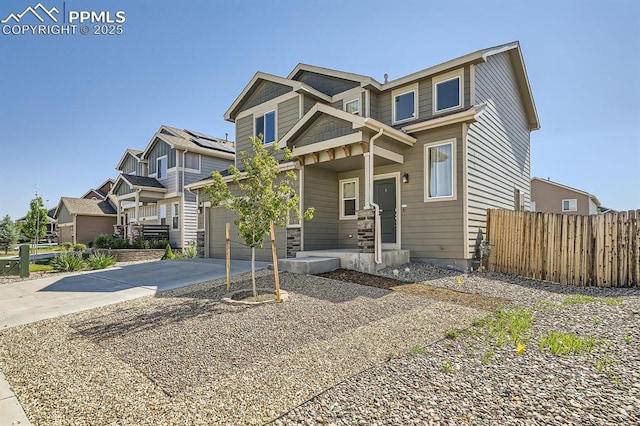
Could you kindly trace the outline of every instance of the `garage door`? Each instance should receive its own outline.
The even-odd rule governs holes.
[[[214,208],[209,210],[208,224],[209,240],[209,257],[218,258],[225,258],[225,224],[230,223],[231,255],[232,259],[251,260],[251,249],[243,245],[244,243],[238,235],[237,228],[233,223],[236,217],[236,213],[224,208]],[[276,228],[276,239],[277,253],[279,258],[286,258],[286,230],[281,228]],[[262,261],[272,261],[270,237],[267,235],[265,238],[265,245],[263,249],[256,249],[256,259]]]

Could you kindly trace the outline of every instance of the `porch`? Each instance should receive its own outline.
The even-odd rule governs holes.
[[[381,263],[376,263],[374,253],[363,253],[356,249],[329,249],[327,250],[313,250],[297,252],[295,259],[283,259],[279,260],[279,268],[285,271],[312,271],[317,274],[337,269],[338,263],[325,260],[331,259],[338,260],[340,268],[355,270],[362,272],[373,274],[386,267],[399,266],[408,263],[410,259],[410,251],[402,249],[394,249],[382,250],[382,254]],[[319,258],[326,261],[318,262]]]

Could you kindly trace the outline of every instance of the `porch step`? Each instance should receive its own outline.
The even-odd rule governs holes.
[[[312,275],[332,271],[340,268],[340,259],[329,257],[295,257],[297,258],[279,259],[278,262],[278,268],[282,271],[292,272],[294,273]]]

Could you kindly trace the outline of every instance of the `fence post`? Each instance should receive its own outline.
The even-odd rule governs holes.
[[[19,247],[19,255],[20,277],[25,278],[29,276],[29,249],[30,251],[29,245],[25,244]]]

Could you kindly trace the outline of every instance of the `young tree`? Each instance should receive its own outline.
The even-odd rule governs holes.
[[[36,197],[30,201],[30,209],[26,216],[26,217],[20,228],[23,234],[28,238],[32,240],[36,243],[46,234],[46,225],[48,224],[49,220],[47,213],[48,212],[43,203],[42,197],[36,194]]]
[[[279,172],[276,154],[280,151],[275,142],[270,148],[265,148],[261,137],[251,137],[251,141],[253,149],[252,153],[240,152],[243,171],[234,166],[229,166],[229,173],[237,187],[233,192],[218,171],[212,172],[213,183],[204,189],[211,201],[212,206],[223,204],[229,209],[237,213],[237,218],[234,222],[238,229],[239,235],[252,250],[252,281],[253,295],[257,295],[255,276],[255,249],[263,247],[264,238],[270,231],[270,221],[280,227],[285,227],[290,217],[309,220],[313,217],[314,208],[309,208],[302,215],[299,208],[299,198],[291,184],[297,179],[293,171]],[[285,161],[292,158],[291,152],[285,147],[283,157]]]
[[[0,249],[4,249],[6,255],[8,250],[14,246],[18,241],[19,236],[20,232],[16,224],[11,220],[9,215],[5,215],[3,219],[0,223]]]

